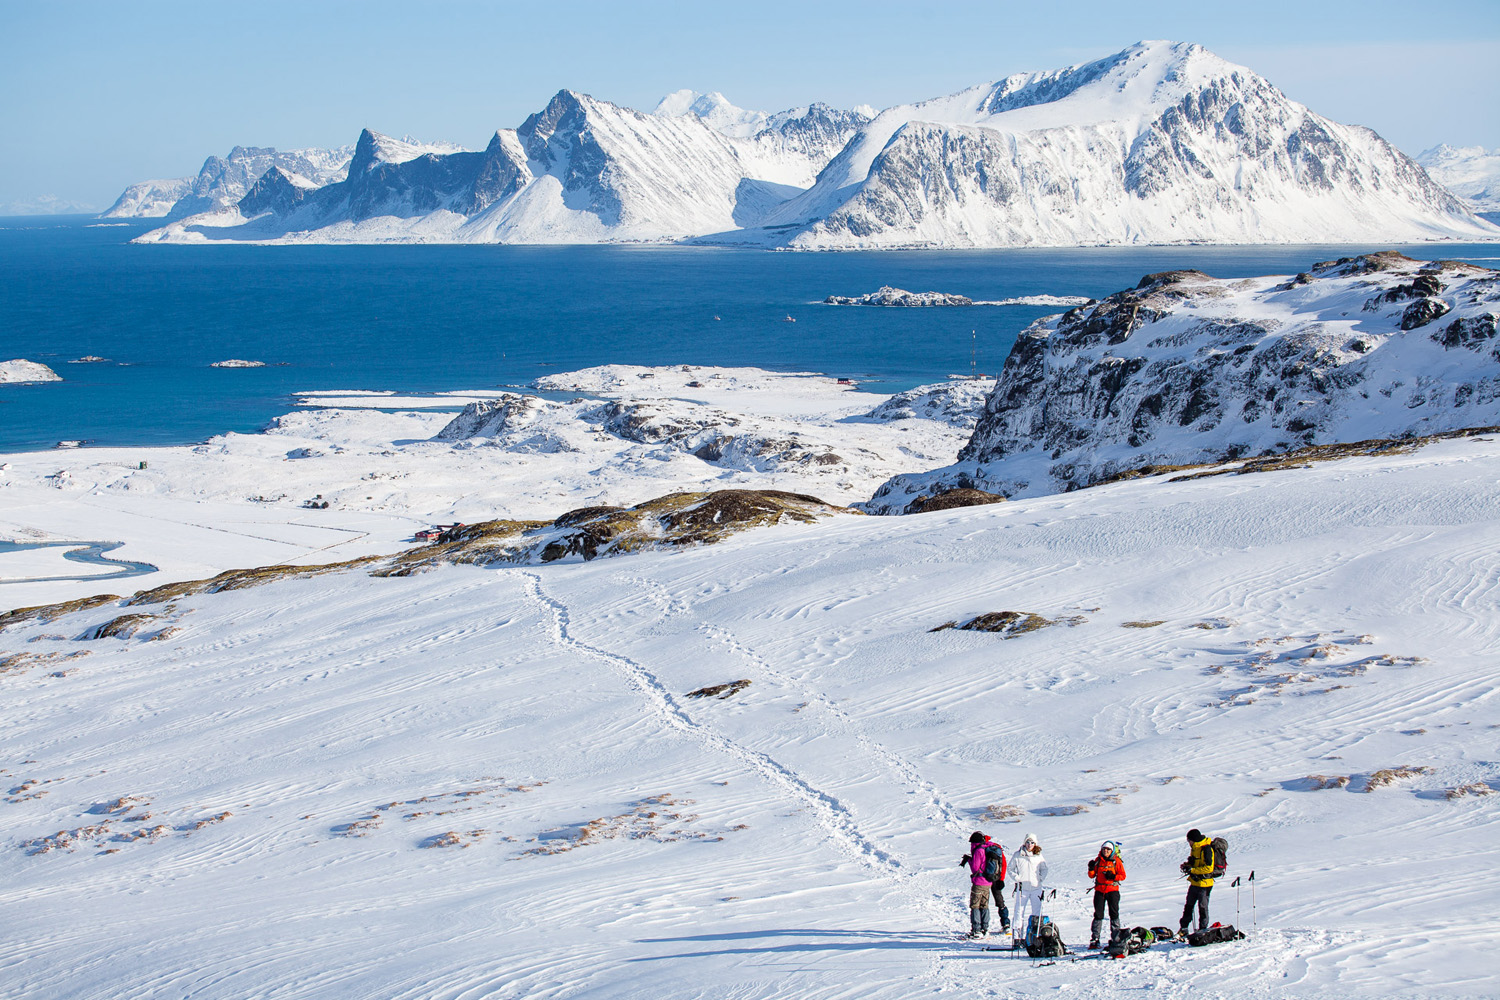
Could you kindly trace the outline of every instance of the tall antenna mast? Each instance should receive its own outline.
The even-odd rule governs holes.
[[[971,378],[977,378],[977,331],[971,329]]]

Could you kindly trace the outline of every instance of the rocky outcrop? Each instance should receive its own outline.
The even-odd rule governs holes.
[[[569,511],[551,522],[495,521],[463,526],[445,535],[440,544],[406,551],[374,575],[399,576],[446,564],[531,564],[573,559],[588,561],[604,556],[711,544],[748,529],[790,523],[808,523],[846,511],[811,496],[778,490],[729,490],[672,494],[631,507],[595,506]]]
[[[973,306],[975,301],[965,296],[951,293],[927,292],[916,293],[889,286],[883,286],[875,292],[853,297],[830,295],[824,300],[824,304],[908,307],[953,306]]]
[[[973,489],[956,488],[936,491],[932,496],[919,496],[904,508],[903,514],[912,514],[999,503],[1008,499],[1002,495]]]
[[[1119,477],[1123,472],[1281,453],[1308,445],[1421,435],[1500,423],[1500,346],[1494,335],[1500,304],[1500,272],[1453,262],[1423,263],[1387,252],[1319,263],[1292,279],[1217,280],[1194,270],[1148,275],[1134,288],[1036,323],[1017,339],[958,464],[932,473],[898,477],[879,490],[867,509],[894,514],[940,485],[978,488],[1011,496],[1071,490]]]

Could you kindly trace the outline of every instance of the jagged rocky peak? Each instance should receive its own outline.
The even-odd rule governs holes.
[[[238,210],[248,218],[267,213],[288,213],[301,204],[309,188],[296,184],[293,178],[279,168],[273,166],[262,175],[238,203]]]
[[[1288,451],[1302,446],[1416,435],[1500,424],[1500,272],[1453,261],[1420,262],[1393,251],[1317,263],[1296,276],[1226,280],[1187,270],[1148,275],[1135,287],[1035,323],[1017,339],[956,466],[924,475],[899,477],[880,489],[870,508],[891,514],[936,485],[974,487],[1010,495],[1056,492],[1087,486],[1135,469],[1220,461]]]
[[[548,144],[555,134],[560,132],[564,135],[582,130],[587,110],[586,105],[595,103],[592,98],[564,89],[557,93],[543,110],[529,116],[517,130],[517,134],[531,157],[540,162],[551,163],[556,157],[548,148]]]
[[[1337,124],[1292,101],[1264,79],[1191,43],[1144,42],[1104,59],[1060,70],[1018,75],[945,98],[887,110],[859,132],[809,190],[769,217],[766,226],[787,226],[783,242],[809,247],[1068,245],[1090,243],[1391,241],[1397,229],[1418,240],[1445,232],[1496,235],[1413,162],[1368,129]]]

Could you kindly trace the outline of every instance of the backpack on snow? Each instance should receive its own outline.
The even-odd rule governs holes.
[[[1227,870],[1227,853],[1229,845],[1224,837],[1214,837],[1211,842],[1212,856],[1211,860],[1212,868],[1211,877],[1215,879],[1222,878]]]
[[[1000,877],[1001,866],[1003,859],[1003,847],[998,844],[987,844],[983,846],[987,857],[983,870],[982,877],[992,883],[996,882]]]
[[[1145,927],[1137,927],[1129,929],[1120,929],[1114,933],[1107,951],[1111,958],[1120,958],[1140,953],[1148,949],[1156,940],[1156,935],[1152,930]]]
[[[1033,916],[1028,931],[1026,949],[1029,956],[1035,958],[1057,958],[1069,954],[1056,927],[1047,916],[1037,917]]]
[[[1192,932],[1187,935],[1188,943],[1192,946],[1201,946],[1211,944],[1242,939],[1246,936],[1232,925],[1224,925],[1216,922],[1209,927],[1202,931]]]

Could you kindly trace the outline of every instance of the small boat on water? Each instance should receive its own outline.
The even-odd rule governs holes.
[[[796,319],[789,314],[784,317],[783,322],[790,323],[795,323]]]

